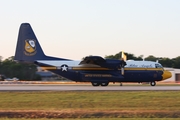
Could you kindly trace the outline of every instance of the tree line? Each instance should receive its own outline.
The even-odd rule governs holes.
[[[4,77],[1,78],[1,80],[7,77],[10,78],[16,77],[20,79],[21,80],[41,80],[41,77],[40,76],[36,74],[37,68],[34,64],[20,63],[15,62],[14,60],[14,56],[13,56],[11,57],[10,57],[4,60],[3,61],[1,56],[0,59],[0,75]]]
[[[137,57],[133,54],[129,53],[125,53],[125,56],[126,54],[128,60],[139,60],[152,61],[156,61],[160,63],[162,63],[160,64],[164,67],[176,68],[180,68],[180,56],[179,56],[175,58],[169,59],[171,58],[165,57],[156,57],[152,55],[147,56],[149,57],[143,58],[143,55],[141,55]],[[110,55],[104,57],[106,58],[113,59],[120,59],[121,57],[121,52],[118,53],[114,55]]]

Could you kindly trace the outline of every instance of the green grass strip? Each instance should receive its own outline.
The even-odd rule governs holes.
[[[16,115],[20,111],[27,111],[34,112],[40,111],[43,115],[52,113],[50,112],[55,112],[49,118],[56,116],[57,112],[65,114],[64,117],[67,113],[68,118],[92,118],[101,117],[108,118],[108,117],[112,118],[121,117],[125,118],[132,117],[138,118],[142,117],[153,118],[159,117],[157,118],[176,118],[180,117],[180,91],[63,91],[55,92],[47,91],[45,92],[0,92],[0,112],[4,112],[8,115],[12,112],[17,112]],[[27,118],[29,116],[24,116]],[[18,115],[21,116],[23,115]]]

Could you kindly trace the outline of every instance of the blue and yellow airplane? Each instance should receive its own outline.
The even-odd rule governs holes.
[[[93,86],[108,86],[109,82],[114,82],[112,83],[119,82],[120,84],[123,82],[139,82],[137,83],[145,82],[149,82],[151,86],[155,86],[156,85],[156,81],[159,81],[164,80],[171,77],[171,73],[168,71],[163,69],[162,65],[160,63],[149,61],[135,61],[131,60],[125,61],[126,60],[105,59],[99,56],[89,56],[85,57],[82,61],[76,61],[69,59],[60,58],[48,56],[45,55],[32,29],[29,23],[22,23],[20,27],[19,32],[15,55],[15,60],[21,62],[26,62],[33,63],[43,68],[44,69],[52,72],[68,79],[79,82],[91,82]],[[125,56],[124,54],[121,56]]]

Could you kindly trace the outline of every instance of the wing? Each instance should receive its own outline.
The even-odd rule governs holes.
[[[116,70],[122,67],[122,65],[125,65],[126,64],[125,61],[121,60],[109,59],[105,59],[99,56],[87,56],[89,57],[85,57],[79,64],[80,65],[97,65],[101,67],[112,69],[115,69]]]
[[[106,63],[106,60],[99,56],[87,56],[89,57],[85,57],[79,64],[80,65],[89,64],[96,65],[100,65],[100,66],[105,63]]]

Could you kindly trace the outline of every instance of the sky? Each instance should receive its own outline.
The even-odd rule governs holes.
[[[77,60],[81,60],[83,57],[91,55],[96,55],[104,57],[107,55],[113,55],[122,51],[133,54],[137,56],[143,55],[145,57],[152,55],[156,57],[163,57],[174,58],[180,56],[180,0],[27,0],[0,0],[0,55],[5,59],[9,57],[14,56],[15,52],[19,28],[21,23],[30,23],[46,55]]]

